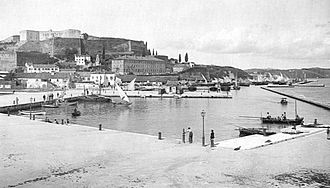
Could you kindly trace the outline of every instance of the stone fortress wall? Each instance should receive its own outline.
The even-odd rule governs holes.
[[[66,29],[68,30],[58,31],[49,30],[47,31],[40,31],[26,30],[20,31],[20,40],[23,41],[41,41],[49,39],[52,39],[53,37],[68,38],[80,38],[81,32],[80,30],[70,29]]]

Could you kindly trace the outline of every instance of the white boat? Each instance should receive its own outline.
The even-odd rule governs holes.
[[[46,115],[46,112],[44,111],[19,111],[19,115],[31,115],[29,114],[34,115]]]
[[[115,105],[121,105],[128,106],[132,104],[132,101],[131,103],[127,95],[117,83],[115,83],[115,86],[117,90],[120,97],[121,101],[113,101],[111,102]]]

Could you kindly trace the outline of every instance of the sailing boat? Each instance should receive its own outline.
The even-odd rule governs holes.
[[[114,105],[121,105],[128,106],[132,104],[132,101],[131,103],[127,95],[117,83],[115,83],[115,86],[121,99],[121,101],[112,101]]]

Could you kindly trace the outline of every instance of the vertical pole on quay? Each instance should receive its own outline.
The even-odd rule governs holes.
[[[201,113],[202,119],[202,146],[205,146],[205,128],[204,130],[205,127],[204,122],[204,118],[206,114],[206,113],[203,109]]]

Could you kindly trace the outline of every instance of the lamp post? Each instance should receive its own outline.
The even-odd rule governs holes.
[[[202,146],[205,146],[205,138],[204,123],[204,118],[206,114],[207,113],[203,110],[202,109],[201,115],[203,120],[202,123]]]
[[[32,102],[33,98],[31,96],[30,101],[30,121],[32,118],[32,112],[31,114]]]

